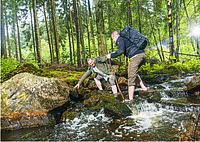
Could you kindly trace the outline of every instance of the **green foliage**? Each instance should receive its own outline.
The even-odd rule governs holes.
[[[195,72],[200,70],[200,60],[198,59],[191,59],[193,60],[188,60],[184,62],[179,62],[173,63],[175,62],[169,63],[165,63],[155,64],[151,66],[150,63],[146,63],[145,65],[141,66],[141,67],[138,72],[140,74],[148,75],[155,74],[166,74],[175,75],[181,73],[190,73]]]
[[[9,72],[14,69],[21,64],[20,63],[20,62],[13,59],[5,59],[1,58],[1,79],[2,77],[5,73]]]

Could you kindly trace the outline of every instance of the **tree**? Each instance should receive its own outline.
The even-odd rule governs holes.
[[[19,27],[17,13],[17,7],[16,10],[16,14],[15,12],[16,20],[17,27],[18,39],[18,43],[19,51],[20,59],[20,63],[22,63],[22,54],[21,49],[20,36]]]
[[[172,20],[172,11],[171,4],[171,0],[167,0],[168,11],[169,25],[169,44],[170,52],[170,56],[173,56],[174,50],[174,46],[173,35]]]
[[[11,54],[11,49],[9,37],[8,26],[8,17],[6,15],[5,20],[6,18],[6,24],[7,38],[7,42],[9,55],[10,59],[12,57]]]
[[[33,4],[34,22],[35,26],[34,24],[35,29],[35,33],[36,43],[37,57],[38,63],[41,64],[42,63],[41,52],[41,46],[40,39],[39,30],[39,26],[37,16],[36,1],[37,0],[33,0],[32,3]]]
[[[90,5],[90,0],[88,0],[88,4],[89,14],[89,18],[91,31],[92,41],[93,45],[93,49],[95,57],[97,57],[97,54],[95,45],[95,41],[93,29],[92,18],[91,10]]]
[[[180,10],[181,0],[178,0],[178,10],[177,23],[177,45],[176,52],[175,56],[178,62],[179,62],[179,54],[177,53],[179,53],[180,39]]]
[[[50,39],[50,35],[49,31],[47,18],[46,14],[45,5],[43,1],[43,9],[45,20],[46,27],[48,40],[50,52],[51,62],[52,64],[54,61],[53,56],[51,43]]]
[[[129,23],[128,21],[130,27],[131,24],[132,26],[132,18],[130,6],[130,0],[127,0],[127,7],[128,15],[128,19]],[[138,7],[138,9],[139,9],[139,8]]]
[[[55,43],[56,49],[57,63],[58,65],[60,63],[60,59],[59,44],[58,37],[57,24],[56,17],[55,8],[55,4],[54,0],[51,0],[52,8],[51,6],[52,10],[53,22],[54,33]]]
[[[73,50],[74,62],[75,66],[76,64],[76,56],[75,52],[74,39],[74,34],[73,30],[72,17],[71,10],[70,6],[71,8],[70,4],[70,0],[69,3],[69,7],[70,21],[71,30],[72,38],[72,42]]]
[[[79,35],[79,24],[78,23],[79,19],[77,13],[77,9],[76,4],[77,6],[77,0],[73,0],[73,5],[74,13],[75,21],[76,29],[76,33],[77,47],[77,57],[78,67],[81,67],[81,61],[80,54],[80,50]]]
[[[95,3],[96,20],[97,29],[98,45],[99,56],[103,56],[107,54],[106,36],[105,31],[104,21],[103,14],[103,0],[96,0]]]
[[[82,59],[82,63],[85,64],[86,63],[85,52],[84,39],[83,34],[83,30],[82,19],[80,7],[77,5],[78,13],[79,20],[78,24],[79,22],[80,34],[80,40],[82,48],[82,57],[81,55]]]

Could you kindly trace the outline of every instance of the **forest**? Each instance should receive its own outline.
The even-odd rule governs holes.
[[[29,62],[41,64],[50,63],[62,64],[65,63],[79,67],[85,64],[88,57],[94,57],[107,55],[108,51],[112,52],[117,50],[117,46],[113,42],[111,38],[111,34],[115,29],[120,31],[127,26],[131,25],[137,29],[137,30],[150,40],[150,45],[145,48],[148,59],[156,59],[162,62],[167,61],[183,61],[189,59],[199,57],[200,15],[200,2],[195,0],[169,0],[165,1],[157,0],[103,0],[50,0],[1,0],[1,58],[15,60],[21,63],[24,62]],[[117,59],[125,63],[126,61],[125,56],[121,56]]]

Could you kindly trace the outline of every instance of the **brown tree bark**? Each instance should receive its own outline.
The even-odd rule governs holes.
[[[9,58],[13,57],[11,55],[11,49],[9,37],[8,26],[8,20],[6,15],[5,20],[6,20],[6,24],[7,38],[7,42],[8,48]]]
[[[77,47],[77,57],[78,67],[81,67],[81,61],[80,54],[80,50],[79,35],[79,26],[78,21],[79,21],[77,13],[77,9],[76,4],[77,6],[77,1],[75,0],[73,0],[73,5],[74,13],[75,21],[76,29],[76,33]]]
[[[198,34],[196,38],[197,46],[197,53],[198,55],[200,51],[199,48],[199,36]],[[194,9],[196,20],[196,27],[198,25],[197,18],[197,14],[196,7],[195,0],[194,1]]]
[[[57,23],[55,9],[55,4],[54,0],[51,0],[52,7],[50,8],[52,8],[52,12],[53,22],[54,34],[55,44],[56,50],[57,64],[60,64],[60,59],[59,44],[58,36],[57,27]]]
[[[111,7],[108,1],[107,0],[108,14],[108,20],[109,28],[109,32],[111,43],[111,49],[112,53],[114,50],[113,45],[113,41],[111,37],[111,32],[112,34],[111,28],[112,30],[111,23]]]
[[[76,56],[75,52],[74,39],[74,34],[73,30],[72,17],[71,10],[70,6],[71,8],[70,2],[69,0],[69,7],[70,21],[71,31],[72,37],[72,41],[73,51],[74,61],[74,65],[76,65]]]
[[[185,2],[185,0],[183,0],[184,7],[186,14],[189,25],[188,24],[189,28],[191,24],[189,23],[191,23],[190,20],[190,19],[187,9]],[[194,51],[195,51],[194,43],[193,42],[192,38],[190,38],[191,43]]]
[[[91,31],[92,41],[93,45],[93,49],[95,57],[97,57],[96,47],[95,46],[95,41],[93,28],[92,17],[90,5],[90,0],[88,0],[88,4],[89,14],[90,25]]]
[[[83,66],[86,62],[85,53],[84,38],[83,33],[82,18],[80,8],[77,4],[77,6],[79,19],[79,23],[80,33],[80,40],[82,48],[82,53],[81,58],[82,56],[82,60]]]
[[[70,30],[69,23],[68,18],[69,20],[67,10],[67,0],[66,1],[66,3],[63,2],[64,6],[65,4],[64,9],[64,13],[66,13],[65,18],[66,26],[68,31],[68,35],[69,41],[68,39],[69,43],[70,55],[70,64],[72,65],[73,64],[72,55],[72,50],[71,43]]]
[[[18,22],[17,11],[15,17],[16,15],[16,19],[17,28],[18,38],[18,43],[19,51],[20,59],[20,63],[22,63],[22,54],[21,49],[20,36],[19,27]]]
[[[88,38],[88,43],[89,53],[89,57],[91,57],[91,52],[90,39],[89,25],[88,22],[88,11],[86,6],[85,7],[85,11],[86,21],[87,32]],[[85,0],[85,4],[86,5],[87,2],[86,1],[87,0]]]
[[[99,56],[103,56],[107,54],[107,48],[106,41],[105,28],[104,24],[103,11],[103,0],[96,0],[95,3],[96,20],[97,29],[98,45]]]
[[[48,24],[46,13],[45,6],[43,2],[43,8],[45,20],[46,27],[48,40],[50,52],[51,62],[52,64],[54,62],[53,59],[52,46],[51,45],[50,36]]]
[[[181,0],[178,0],[178,10],[177,23],[177,45],[176,52],[175,56],[178,62],[179,62],[179,54],[177,53],[179,53],[180,39],[180,10]]]
[[[32,10],[30,6],[30,10],[31,24],[32,33],[33,43],[33,47],[34,51],[35,63],[37,59],[36,49],[35,44],[35,42],[34,32],[33,25],[32,14]]]
[[[174,46],[173,35],[172,20],[172,11],[171,4],[171,0],[167,0],[168,7],[168,11],[169,25],[169,44],[170,52],[170,56],[173,56],[174,52]]]
[[[1,9],[1,59],[3,55],[5,60],[6,58],[7,60],[7,52],[6,41],[5,37],[6,39],[5,34],[5,27],[4,20],[3,7]],[[1,5],[2,7],[2,2]]]
[[[128,19],[129,23],[128,21],[130,27],[131,24],[132,26],[132,18],[130,6],[130,0],[127,0],[127,9],[128,15]]]
[[[140,12],[140,5],[138,0],[137,0],[138,8],[137,13],[138,11],[138,16],[139,20],[138,18],[139,22],[139,32],[142,33],[141,28],[141,19],[140,15],[141,17]]]
[[[34,16],[35,32],[36,45],[37,57],[38,63],[41,64],[42,63],[41,50],[41,45],[39,31],[39,26],[37,16],[36,1],[37,0],[33,0],[33,9],[34,13],[33,11]]]
[[[158,53],[159,56],[161,61],[162,61],[162,57],[160,51],[158,47],[156,36],[153,29],[154,29],[152,23],[151,19],[150,21],[150,25],[151,25],[152,32],[156,46]]]

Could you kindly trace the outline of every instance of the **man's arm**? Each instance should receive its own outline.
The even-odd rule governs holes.
[[[111,58],[115,58],[121,55],[125,52],[125,44],[123,39],[119,37],[121,39],[117,40],[117,41],[116,45],[118,46],[118,50],[116,52],[109,54],[106,55],[107,59]]]
[[[79,81],[75,86],[74,89],[76,88],[80,89],[79,88],[82,83],[87,77],[91,75],[92,72],[90,68],[88,68],[87,72],[83,75]]]
[[[91,75],[92,72],[89,68],[86,73],[82,76],[78,83],[78,84],[82,84],[82,83],[85,79]]]

